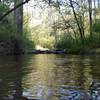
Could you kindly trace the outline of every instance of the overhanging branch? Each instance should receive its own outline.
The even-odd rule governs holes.
[[[27,3],[31,0],[27,0],[23,2],[22,2],[19,4],[15,6],[15,7],[8,11],[0,17],[0,21],[2,21],[5,17],[18,8],[26,3]]]

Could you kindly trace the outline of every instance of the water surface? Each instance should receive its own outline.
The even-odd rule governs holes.
[[[90,100],[88,99],[95,100],[95,99],[92,98],[97,98],[96,100],[100,100],[99,96],[100,92],[99,93],[100,87],[100,56],[89,56],[77,55],[79,56],[71,55],[63,55],[43,54],[39,54],[37,55],[33,55],[13,56],[0,56],[0,100],[23,100],[25,99],[21,99],[25,97],[29,99],[33,98],[39,100]]]

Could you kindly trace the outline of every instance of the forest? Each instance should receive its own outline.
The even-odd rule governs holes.
[[[0,0],[0,54],[9,54],[26,53],[36,49],[36,46],[39,46],[47,50],[64,50],[66,53],[71,54],[78,54],[91,53],[89,54],[96,53],[100,53],[100,4],[100,0]]]
[[[100,0],[0,0],[0,100],[100,100]]]

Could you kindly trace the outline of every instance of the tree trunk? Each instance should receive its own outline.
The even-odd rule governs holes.
[[[92,40],[93,35],[92,28],[92,0],[88,0],[89,10],[89,18],[90,30],[90,37]]]
[[[99,4],[100,6],[99,1],[100,0],[97,0],[98,5],[97,3],[98,7],[99,9]]]
[[[84,14],[85,16],[84,8],[84,4],[85,4],[84,0],[80,0],[81,10],[80,8],[81,13],[79,17],[80,17],[80,25],[82,32],[83,38],[85,38],[84,25]]]
[[[15,18],[16,30],[16,34],[17,36],[21,36],[23,32],[23,5],[21,6],[15,10]],[[23,0],[15,0],[15,6],[18,5],[18,4],[23,2]]]
[[[77,15],[74,8],[73,3],[73,1],[71,0],[69,0],[70,4],[71,7],[74,15],[75,21],[76,19],[76,24],[77,24],[80,35],[81,40],[84,45],[84,38],[83,34],[84,34],[82,29],[80,25],[80,22],[78,20]]]
[[[60,8],[59,1],[57,0],[58,8],[59,13],[61,16],[63,20],[65,27],[68,28],[68,25],[70,27],[75,35],[75,38],[77,33],[76,31],[75,31],[73,26],[67,21],[66,20],[63,15]]]
[[[94,24],[96,21],[96,1],[94,0]]]
[[[18,53],[18,54],[22,52],[22,41],[20,40],[22,40],[23,26],[23,5],[21,6],[14,11],[15,23],[16,28],[15,41],[14,53]],[[15,0],[15,6],[23,2],[23,0]]]

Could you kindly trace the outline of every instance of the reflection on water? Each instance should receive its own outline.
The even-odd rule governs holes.
[[[33,99],[38,100],[100,100],[100,71],[100,57],[98,56],[88,56],[60,55],[49,55],[43,54],[45,55],[40,54],[42,55],[31,55],[25,56],[27,55],[19,56],[10,56],[0,57],[0,100],[27,100],[24,98],[28,98],[29,100]]]

